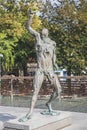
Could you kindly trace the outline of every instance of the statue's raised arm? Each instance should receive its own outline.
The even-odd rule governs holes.
[[[29,17],[27,24],[27,29],[31,34],[35,36],[37,41],[39,40],[40,36],[40,34],[35,30],[31,27],[33,16],[34,18],[34,13],[31,9],[29,12],[30,19]]]

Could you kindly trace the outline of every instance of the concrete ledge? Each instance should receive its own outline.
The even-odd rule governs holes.
[[[35,112],[32,118],[32,119],[29,120],[25,122],[18,122],[18,117],[17,119],[13,119],[8,121],[4,123],[4,129],[2,130],[58,130],[70,125],[71,125],[72,121],[71,118],[71,114],[69,112],[65,112],[57,111],[61,114],[55,116],[45,115],[40,114],[40,112],[44,111],[40,109],[38,110],[39,109],[35,109]],[[22,113],[22,116],[26,114],[27,113]]]

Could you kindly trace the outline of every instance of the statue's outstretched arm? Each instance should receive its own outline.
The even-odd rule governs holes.
[[[33,35],[37,37],[40,35],[38,32],[31,27],[33,16],[34,18],[34,14],[31,10],[30,14],[30,18],[28,19],[27,26],[27,30]],[[37,38],[37,40],[38,40],[38,39]]]

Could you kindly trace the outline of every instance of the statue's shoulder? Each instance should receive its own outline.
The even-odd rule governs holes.
[[[52,40],[48,37],[46,38],[43,39],[43,40],[45,44],[51,46],[56,46],[56,42]],[[46,43],[47,43],[48,44],[46,44]]]
[[[56,42],[52,40],[49,38],[49,42],[54,46],[56,46]]]

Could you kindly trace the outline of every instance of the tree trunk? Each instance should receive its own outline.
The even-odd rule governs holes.
[[[27,76],[27,65],[25,65],[27,64],[23,65],[23,70],[24,76]]]

